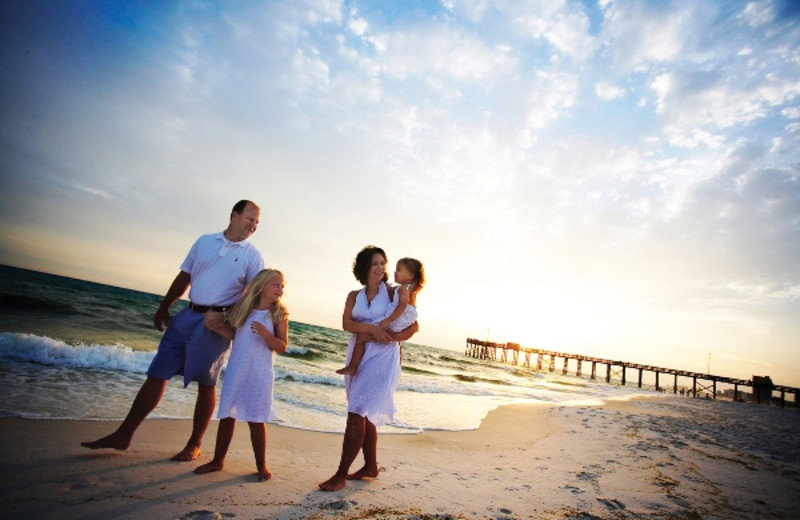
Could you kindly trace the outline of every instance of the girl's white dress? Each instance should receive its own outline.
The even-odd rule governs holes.
[[[264,339],[251,331],[251,322],[260,321],[274,335],[274,327],[270,310],[253,310],[242,327],[237,330],[224,376],[217,418],[233,418],[244,421],[264,423],[269,422],[275,418],[272,408],[273,398],[275,352],[268,347]]]
[[[375,425],[387,424],[393,420],[395,412],[394,393],[401,373],[399,344],[395,342],[384,344],[369,342],[365,345],[365,351],[356,375],[345,377],[345,385],[348,402],[348,412],[355,413],[366,418]],[[358,292],[352,312],[353,319],[360,322],[375,324],[385,317],[391,304],[386,284],[382,283],[377,294],[372,302],[367,302],[365,288]],[[357,336],[352,334],[348,346],[346,363],[349,364]]]

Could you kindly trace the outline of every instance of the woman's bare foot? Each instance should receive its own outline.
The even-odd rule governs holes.
[[[335,475],[324,482],[319,484],[319,488],[324,491],[336,491],[345,487],[347,478]]]
[[[174,461],[192,461],[197,459],[201,454],[201,450],[199,446],[187,446],[177,454],[170,458]]]
[[[347,480],[360,480],[366,478],[377,478],[379,475],[379,470],[376,468],[367,468],[366,466],[353,473],[347,475]]]
[[[108,448],[114,449],[122,451],[127,449],[130,445],[132,439],[116,432],[94,441],[88,442],[81,442],[81,446],[94,450]]]
[[[341,369],[335,371],[337,373],[341,375],[354,375],[358,372],[356,367],[347,366]]]
[[[269,480],[272,476],[271,472],[265,467],[260,469],[259,469],[258,473],[259,481],[265,481]]]
[[[220,461],[213,460],[206,464],[200,466],[195,469],[193,473],[200,474],[204,474],[212,472],[220,471],[224,468],[224,463]]]

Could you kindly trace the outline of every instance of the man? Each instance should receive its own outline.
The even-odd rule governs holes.
[[[224,313],[237,301],[246,285],[263,267],[264,263],[261,255],[247,239],[257,230],[261,210],[253,201],[241,200],[232,208],[229,224],[225,231],[201,236],[192,247],[154,316],[154,326],[160,331],[168,324],[148,371],[148,376],[137,395],[125,419],[114,433],[91,442],[81,442],[82,446],[92,449],[111,448],[123,451],[128,448],[136,430],[160,401],[169,379],[178,374],[184,375],[184,388],[192,381],[198,382],[198,392],[191,435],[186,445],[172,460],[191,461],[200,456],[202,439],[211,419],[216,403],[215,387],[230,341],[213,330],[222,330],[225,323]],[[190,304],[170,320],[169,309],[185,292],[188,287]]]

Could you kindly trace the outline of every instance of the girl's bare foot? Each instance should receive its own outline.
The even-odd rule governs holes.
[[[336,491],[343,488],[346,484],[346,477],[342,477],[337,475],[335,475],[324,482],[319,484],[319,488],[324,491]]]
[[[379,475],[379,470],[376,468],[367,468],[366,466],[353,473],[347,475],[347,480],[360,480],[366,478],[377,478]]]
[[[224,468],[224,463],[219,461],[212,460],[212,461],[206,464],[199,466],[193,471],[197,474],[204,474],[212,472],[220,471]]]
[[[265,467],[261,468],[258,472],[259,481],[265,481],[269,480],[272,476],[271,472]]]

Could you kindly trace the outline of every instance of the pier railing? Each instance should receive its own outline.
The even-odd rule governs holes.
[[[662,375],[673,375],[672,386],[673,393],[679,393],[678,377],[691,378],[691,389],[685,391],[696,397],[704,392],[716,400],[718,382],[733,385],[733,400],[740,399],[740,387],[751,387],[754,400],[758,402],[770,402],[774,392],[779,392],[781,406],[785,405],[786,394],[793,394],[793,403],[797,405],[800,388],[772,384],[770,378],[755,376],[752,380],[747,380],[715,375],[600,358],[541,349],[523,347],[516,343],[498,343],[467,338],[465,356],[529,367],[535,366],[537,370],[542,370],[546,366],[550,372],[556,371],[556,363],[559,358],[563,360],[561,371],[566,376],[570,360],[575,361],[575,374],[580,377],[583,373],[584,364],[591,364],[590,373],[591,379],[597,379],[597,366],[605,366],[605,382],[610,383],[613,378],[618,378],[622,387],[627,384],[627,370],[632,369],[638,372],[638,388],[643,387],[643,373],[650,372],[654,374],[656,391],[666,391],[659,382]]]

